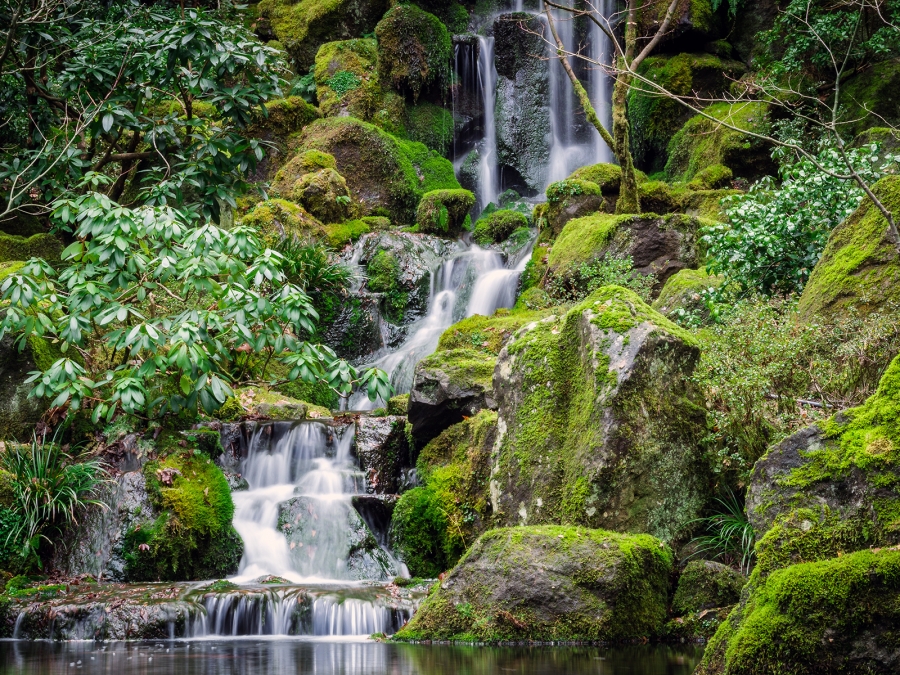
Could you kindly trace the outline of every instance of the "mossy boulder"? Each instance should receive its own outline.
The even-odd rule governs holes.
[[[654,214],[638,215],[598,214],[568,221],[547,256],[550,273],[556,276],[564,276],[573,272],[583,264],[609,256],[618,258],[631,257],[636,272],[643,274],[654,274],[657,280],[656,291],[660,290],[669,278],[682,269],[695,267],[699,264],[698,235],[700,224],[696,218],[679,214],[660,216]]]
[[[479,351],[496,356],[509,339],[523,326],[547,316],[548,312],[522,310],[499,310],[492,316],[475,315],[466,318],[450,326],[440,337],[437,351],[441,351],[462,349]]]
[[[359,37],[372,32],[389,5],[388,0],[301,0],[297,2],[290,0],[261,0],[258,10],[266,29],[274,35],[293,59],[297,72],[307,72],[314,63],[317,51],[322,44],[332,41]]]
[[[458,35],[466,32],[469,21],[469,14],[465,7],[461,4],[457,2],[445,0],[418,0],[414,3],[425,10],[437,16],[445,24],[452,35]]]
[[[424,91],[433,90],[440,93],[449,85],[450,63],[452,56],[451,36],[445,25],[435,16],[412,4],[399,4],[389,10],[375,28],[375,33],[378,39],[378,71],[383,81],[416,101]]]
[[[276,99],[265,103],[264,109],[256,112],[253,121],[246,131],[248,137],[267,142],[264,159],[260,161],[251,177],[256,180],[268,180],[273,176],[288,155],[291,138],[309,124],[321,116],[317,109],[298,95],[282,99]]]
[[[133,526],[125,537],[125,576],[132,581],[170,581],[220,578],[236,573],[243,550],[243,543],[231,524],[234,510],[229,484],[225,476],[209,455],[197,449],[186,448],[144,465],[143,472],[148,496],[156,514],[156,518]]]
[[[502,209],[493,212],[486,217],[479,219],[476,223],[473,230],[473,239],[479,244],[484,246],[504,241],[508,238],[518,229],[528,227],[528,218],[520,212],[506,209]]]
[[[387,215],[397,224],[412,224],[415,220],[416,208],[422,195],[431,190],[459,188],[450,162],[421,144],[400,139],[371,124],[347,117],[320,119],[305,128],[298,141],[300,151],[316,150],[330,154],[335,158],[338,172],[344,177],[351,192],[362,204],[367,215]]]
[[[377,72],[377,42],[373,39],[361,38],[351,40],[331,42],[322,45],[317,52],[314,71],[317,98],[321,112],[325,116],[348,115],[368,121],[380,106],[382,93]]]
[[[681,315],[695,315],[704,321],[709,318],[709,309],[704,301],[704,294],[721,286],[725,278],[717,275],[709,275],[705,268],[698,269],[682,269],[667,280],[659,294],[651,305],[655,310],[668,317],[675,317]]]
[[[731,169],[734,176],[753,181],[765,175],[775,175],[776,167],[771,157],[771,146],[762,140],[734,130],[721,123],[756,133],[766,133],[768,126],[768,108],[765,103],[751,102],[747,103],[716,103],[704,109],[705,116],[696,115],[688,120],[672,138],[668,146],[668,156],[664,171],[668,180],[690,181],[702,169],[715,165],[723,165]]]
[[[707,645],[702,661],[696,672],[700,675],[724,675],[776,673],[790,673],[798,675],[855,675],[896,672],[900,664],[900,653],[895,628],[900,622],[900,551],[893,549],[862,551],[817,562],[793,565],[773,573],[752,589],[746,600],[735,608]]]
[[[693,114],[677,100],[655,94],[649,85],[638,83],[628,94],[628,115],[631,128],[631,145],[635,163],[649,172],[660,172],[666,165],[669,141]],[[639,68],[639,74],[678,96],[697,96],[708,99],[718,97],[727,91],[731,82],[740,77],[746,69],[742,63],[723,59],[713,54],[705,53],[680,53],[673,55],[658,55],[649,57],[642,62]]]
[[[680,575],[673,601],[673,609],[677,614],[682,615],[709,609],[733,606],[739,601],[742,588],[746,582],[746,578],[741,572],[717,562],[696,560],[688,563]]]
[[[854,135],[861,133],[870,127],[891,125],[896,126],[900,121],[900,98],[897,93],[900,88],[900,59],[892,58],[875,64],[859,72],[841,83],[841,101],[843,108],[842,114],[845,131]]]
[[[792,435],[772,448],[754,467],[748,491],[746,510],[758,538],[756,574],[763,576],[787,565],[818,560],[869,547],[900,544],[900,529],[896,526],[900,515],[900,480],[896,468],[900,452],[900,362],[900,357],[894,359],[882,378],[876,393],[861,406],[838,414],[823,424],[811,426]]]
[[[495,64],[498,75],[495,110],[498,158],[506,178],[516,183],[523,194],[536,194],[547,184],[546,166],[550,148],[550,94],[549,77],[551,60],[540,58],[548,50],[543,36],[544,25],[539,17],[525,12],[499,15],[493,22]]]
[[[482,351],[467,349],[456,349],[437,352],[419,361],[416,368],[408,405],[408,417],[412,427],[411,432],[419,444],[426,443],[445,429],[484,408],[496,408],[492,380],[496,359]]]
[[[425,639],[479,641],[524,640],[595,640],[610,641],[645,638],[657,632],[665,621],[668,579],[672,566],[672,554],[666,545],[648,535],[630,535],[570,526],[540,526],[493,529],[483,534],[415,614],[412,620],[394,636],[396,640],[418,640]]]
[[[458,235],[464,227],[469,211],[475,203],[475,197],[471,191],[460,189],[445,189],[432,191],[425,194],[419,204],[416,213],[416,221],[421,232],[442,235]]]
[[[712,190],[727,187],[730,183],[733,176],[732,170],[726,166],[720,164],[716,164],[702,169],[696,173],[688,185],[688,187],[698,190]]]
[[[34,234],[28,237],[7,234],[0,232],[0,263],[19,261],[26,261],[33,257],[42,258],[51,263],[59,263],[64,244],[54,235],[47,233]]]
[[[614,211],[615,199],[611,196],[604,197],[600,187],[597,183],[579,178],[571,177],[565,180],[556,182],[548,186],[546,193],[548,207],[546,212],[547,236],[552,239],[557,237],[569,221],[596,213],[600,211],[609,212]]]
[[[433,578],[455,565],[471,543],[490,526],[491,511],[488,487],[490,476],[490,455],[497,433],[497,415],[494,411],[482,410],[476,414],[450,427],[428,443],[420,452],[416,464],[419,485],[401,495],[392,516],[390,538],[392,547],[408,566],[412,575]]]
[[[314,217],[325,223],[339,223],[345,221],[351,213],[351,196],[345,179],[335,169],[325,168],[311,173],[307,173],[295,182],[290,191],[291,198],[298,202]]]
[[[669,542],[685,538],[709,494],[709,471],[698,443],[705,430],[705,416],[690,378],[699,356],[699,347],[692,336],[647,306],[633,291],[607,285],[562,315],[552,315],[524,326],[501,350],[493,379],[502,433],[495,452],[492,497],[495,516],[503,524],[566,523],[634,532],[648,532]]]
[[[897,242],[891,234],[886,220],[871,200],[865,198],[855,212],[832,231],[821,257],[813,270],[800,298],[799,311],[806,320],[829,320],[852,308],[864,314],[900,303],[900,255]],[[900,176],[886,176],[873,186],[873,191],[891,213],[900,213]]]
[[[715,5],[709,0],[680,0],[675,6],[670,28],[662,37],[661,44],[665,45],[667,52],[680,51],[678,47],[696,48],[697,44],[708,44],[720,36],[723,29],[723,13],[714,10]],[[666,15],[670,4],[664,0],[651,0],[637,8],[638,35],[653,35]]]
[[[331,418],[330,410],[326,407],[310,403],[291,396],[283,392],[260,386],[246,386],[235,390],[235,401],[240,407],[244,414],[259,418],[288,421],[293,420],[325,418]]]
[[[618,195],[622,172],[620,165],[608,163],[599,163],[592,165],[586,165],[575,170],[568,178],[571,179],[587,181],[596,184],[604,195]],[[639,170],[635,170],[638,183],[646,182],[647,178],[646,174]]]
[[[324,226],[325,235],[324,238],[329,245],[336,249],[341,249],[359,239],[364,235],[372,231],[372,228],[367,219],[354,219],[338,223],[334,223]]]
[[[443,156],[447,155],[452,145],[454,132],[454,125],[453,112],[437,104],[421,101],[417,104],[407,106],[405,120],[406,134],[409,139],[423,144],[430,149]]]
[[[242,218],[241,223],[254,228],[259,236],[266,244],[271,246],[284,239],[296,238],[301,239],[312,237],[320,238],[325,236],[325,229],[320,221],[315,218],[299,205],[283,199],[271,199],[258,203]]]

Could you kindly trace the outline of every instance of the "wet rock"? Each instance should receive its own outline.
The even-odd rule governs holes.
[[[355,361],[363,360],[383,347],[381,316],[379,310],[379,297],[368,293],[361,293],[346,300],[335,320],[323,328],[320,341],[333,349],[340,358]]]
[[[492,355],[469,349],[454,349],[445,351],[439,351],[423,359],[417,364],[408,406],[408,417],[412,427],[412,434],[418,444],[427,443],[442,431],[485,408],[496,409],[497,405],[492,384],[495,360]]]
[[[6,334],[0,342],[0,436],[6,439],[15,438],[28,439],[47,408],[47,401],[28,397],[33,385],[26,383],[30,372],[35,371],[40,363],[40,368],[49,368],[53,361],[52,357],[41,358],[43,351],[50,353],[50,344],[40,339],[34,339],[34,344],[38,347],[37,352],[29,342],[24,351],[19,351],[12,336]],[[8,263],[4,266],[15,265],[21,267],[21,263]]]
[[[355,451],[361,467],[368,479],[368,490],[380,494],[395,494],[399,492],[403,468],[411,466],[412,462],[406,430],[406,417],[388,416],[382,417],[362,416],[356,421]]]
[[[397,639],[532,640],[622,640],[651,636],[662,626],[666,615],[668,576],[673,565],[670,548],[648,535],[627,535],[576,527],[540,526],[490,530],[479,538],[466,555],[425,602],[407,626],[395,635]]]
[[[494,22],[496,65],[498,76],[495,110],[499,162],[517,171],[530,190],[537,192],[543,189],[545,182],[545,163],[550,150],[549,68],[551,61],[535,57],[544,53],[546,48],[542,34],[543,26],[539,18],[524,12],[500,15]]]
[[[706,428],[701,400],[690,379],[700,353],[695,338],[645,305],[635,293],[619,287],[603,287],[562,316],[549,316],[526,325],[501,349],[494,375],[494,390],[498,402],[500,437],[493,455],[490,489],[495,522],[507,525],[562,522],[627,532],[648,532],[668,542],[686,538],[707,499],[711,475],[699,445]]]
[[[153,508],[147,494],[145,477],[141,471],[132,471],[120,475],[105,488],[101,500],[105,506],[92,506],[84,510],[76,522],[67,529],[65,535],[54,539],[55,547],[50,567],[66,575],[90,574],[103,579],[122,581],[126,580],[125,536],[134,525],[153,517]]]
[[[376,580],[393,578],[401,571],[385,550],[380,547],[377,539],[349,500],[317,500],[299,495],[281,504],[278,524],[287,541],[294,569],[304,576],[321,576],[354,580]],[[316,560],[326,557],[331,558],[334,551],[344,561],[339,569],[324,570]]]
[[[673,610],[681,615],[704,610],[731,606],[737,603],[742,589],[746,582],[746,577],[738,571],[728,566],[712,561],[696,561],[689,562],[681,574],[673,601]]]

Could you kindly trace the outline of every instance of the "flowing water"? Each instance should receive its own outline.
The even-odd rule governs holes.
[[[480,647],[438,645],[415,645],[331,641],[211,640],[97,644],[90,642],[57,643],[43,642],[0,643],[0,671],[25,675],[57,675],[65,673],[137,673],[144,675],[265,675],[305,674],[328,675],[496,675],[500,673],[526,673],[530,675],[689,675],[697,665],[703,649],[695,645],[663,646],[633,646],[613,648],[589,647]]]
[[[485,113],[483,123],[483,137],[479,153],[479,175],[477,208],[479,212],[492,202],[496,202],[500,192],[499,181],[499,162],[495,118],[495,96],[498,76],[494,63],[494,38],[478,36],[479,45],[477,66],[478,82]]]
[[[389,374],[396,394],[409,392],[413,382],[415,367],[418,362],[435,351],[441,334],[455,322],[473,314],[492,315],[498,308],[509,308],[515,304],[519,278],[530,256],[531,244],[521,248],[517,255],[506,261],[501,253],[472,244],[460,244],[460,248],[443,261],[438,269],[432,271],[429,307],[426,317],[410,327],[409,336],[398,349],[386,352],[369,365],[377,367]],[[350,398],[347,408],[351,410],[369,410],[384,404],[380,400],[370,401],[365,392],[359,391]]]

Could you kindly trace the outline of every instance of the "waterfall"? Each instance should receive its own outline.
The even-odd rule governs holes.
[[[611,105],[612,91],[612,81],[606,72],[598,65],[593,64],[589,73],[589,89],[591,101],[600,120],[609,129],[612,125],[612,109]],[[609,38],[598,25],[591,20],[588,24],[588,38],[590,42],[590,57],[595,63],[606,64],[611,63],[613,58],[613,47]],[[594,140],[594,152],[593,163],[610,163],[614,161],[612,151],[603,140],[599,133],[593,131],[592,136]],[[595,9],[604,17],[611,17],[615,11],[615,0],[593,0]]]
[[[432,273],[429,305],[429,310],[423,319],[410,327],[409,337],[399,348],[382,356],[367,366],[374,366],[388,373],[395,393],[408,393],[412,386],[415,368],[418,361],[434,352],[442,333],[455,322],[473,314],[492,315],[497,309],[512,307],[515,303],[519,277],[530,257],[531,245],[524,246],[515,259],[509,261],[510,268],[499,253],[473,244],[444,260],[440,267]],[[378,401],[370,401],[364,391],[356,391],[347,404],[348,410],[368,410],[380,405]]]
[[[479,151],[478,190],[478,200],[477,209],[481,212],[490,202],[496,202],[499,194],[499,169],[497,139],[495,121],[495,97],[498,77],[494,62],[494,38],[478,36],[479,45],[477,66],[479,84],[483,109],[483,137]]]

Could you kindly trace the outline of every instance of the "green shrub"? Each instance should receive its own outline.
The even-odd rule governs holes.
[[[625,287],[637,293],[644,301],[649,302],[650,296],[656,281],[655,275],[644,275],[635,271],[631,257],[617,257],[604,255],[603,257],[582,263],[575,267],[567,268],[561,272],[550,274],[544,282],[544,289],[552,300],[559,303],[579,302],[599,288],[612,285]]]
[[[601,190],[600,186],[593,182],[586,180],[571,178],[553,183],[547,188],[546,193],[547,201],[553,203],[560,202],[569,197],[584,195],[601,195]]]
[[[508,210],[498,210],[485,217],[478,220],[475,225],[473,232],[473,238],[478,244],[487,245],[503,241],[510,237],[518,228],[528,228],[528,218],[518,211]]]

